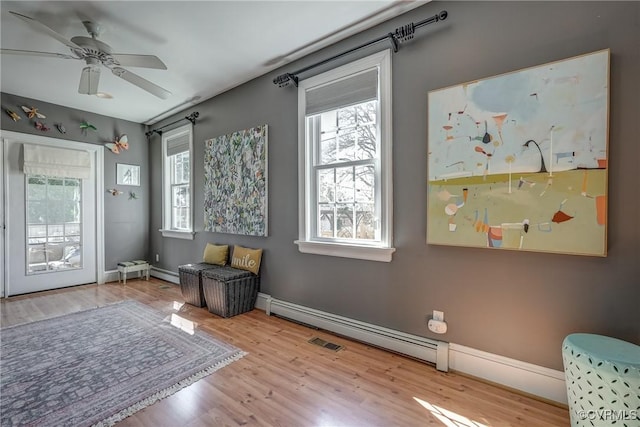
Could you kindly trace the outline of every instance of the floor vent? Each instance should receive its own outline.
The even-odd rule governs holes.
[[[160,284],[159,289],[168,289],[172,287],[171,285],[161,285]]]
[[[315,337],[311,339],[307,342],[329,349],[334,351],[338,351],[340,350],[344,347],[342,346],[334,343],[328,342],[318,337]]]

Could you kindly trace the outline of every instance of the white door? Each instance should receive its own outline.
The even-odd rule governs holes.
[[[102,276],[97,273],[102,266],[98,254],[103,254],[98,245],[98,213],[101,208],[101,194],[97,195],[98,171],[102,172],[102,147],[93,145],[38,136],[3,132],[5,148],[4,176],[5,182],[5,210],[6,232],[5,236],[6,268],[5,296],[9,296],[82,284],[101,282]],[[91,160],[91,173],[88,179],[23,173],[24,144],[39,145],[58,148],[87,151]]]

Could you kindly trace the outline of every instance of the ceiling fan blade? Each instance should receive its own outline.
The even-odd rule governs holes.
[[[88,66],[83,68],[82,72],[79,86],[78,93],[83,94],[93,95],[97,94],[98,85],[100,77],[100,68],[93,66]]]
[[[172,93],[159,86],[145,79],[140,76],[122,68],[118,67],[114,67],[112,70],[113,74],[129,82],[154,95],[162,99],[167,99]]]
[[[10,11],[8,12],[25,22],[33,28],[42,32],[57,40],[72,49],[81,49],[81,47],[66,38],[49,27],[33,18],[18,13],[16,12]]]
[[[53,57],[65,59],[82,59],[80,58],[69,55],[57,53],[45,52],[24,50],[6,49],[0,49],[0,54],[26,55],[34,56]]]
[[[111,55],[115,61],[117,61],[118,65],[125,66],[139,67],[166,70],[167,68],[165,64],[157,57],[153,55],[122,54],[115,53]]]

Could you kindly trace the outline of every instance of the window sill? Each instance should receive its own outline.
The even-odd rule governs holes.
[[[297,240],[293,242],[297,244],[300,252],[304,253],[333,256],[383,262],[391,262],[392,256],[396,248],[364,246],[344,244],[319,242],[314,242]]]
[[[163,237],[183,239],[189,240],[193,240],[195,235],[195,232],[191,231],[181,231],[165,229],[159,229],[159,230],[162,234]]]

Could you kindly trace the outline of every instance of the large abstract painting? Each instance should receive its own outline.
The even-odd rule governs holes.
[[[599,256],[606,256],[609,80],[609,49],[489,78],[433,91],[428,94],[428,190],[427,243]]]
[[[267,124],[221,136],[205,141],[205,149],[204,168],[205,172],[204,211],[205,230],[215,232],[259,236],[267,236],[267,151],[268,129]]]

